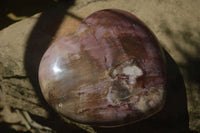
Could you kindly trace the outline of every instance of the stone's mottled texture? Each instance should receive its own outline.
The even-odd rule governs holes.
[[[102,126],[114,126],[137,121],[148,117],[154,114],[160,110],[164,103],[165,95],[165,72],[163,56],[156,39],[149,29],[139,20],[136,17],[129,13],[121,10],[114,9],[110,9],[96,12],[84,19],[76,33],[70,36],[65,36],[53,43],[45,53],[41,61],[39,71],[39,78],[40,84],[44,97],[52,107],[66,117],[81,123]]]

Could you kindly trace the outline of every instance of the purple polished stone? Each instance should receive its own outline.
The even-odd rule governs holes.
[[[48,48],[41,61],[39,71],[39,80],[42,92],[46,100],[54,109],[65,117],[81,123],[100,126],[116,126],[138,121],[146,118],[161,110],[161,109],[164,104],[166,89],[165,84],[166,79],[165,74],[165,65],[162,53],[157,40],[150,30],[138,19],[131,14],[125,11],[114,9],[104,10],[98,11],[83,20],[77,32],[70,36],[65,36],[55,42]]]

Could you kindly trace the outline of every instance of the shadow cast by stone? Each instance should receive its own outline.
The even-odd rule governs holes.
[[[200,36],[200,31],[199,27],[193,27],[189,24],[185,24],[181,25],[182,27],[183,28],[176,31],[173,31],[167,23],[163,25],[162,24],[162,28],[172,45],[171,46],[175,52],[172,52],[179,56],[175,56],[176,60],[179,60],[178,65],[184,78],[186,87],[187,88],[188,108],[189,115],[190,121],[189,119],[190,127],[191,129],[199,131],[200,129],[200,125],[199,121],[200,113],[199,114],[200,106],[199,98],[200,90],[200,70],[199,72],[200,64]]]

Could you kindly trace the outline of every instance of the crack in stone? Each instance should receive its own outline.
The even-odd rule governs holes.
[[[29,77],[26,76],[18,75],[15,75],[11,76],[4,76],[1,78],[6,79],[25,79]]]

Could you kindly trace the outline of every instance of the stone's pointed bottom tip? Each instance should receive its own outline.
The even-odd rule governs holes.
[[[39,79],[42,93],[47,102],[59,113],[63,116],[77,122],[104,127],[113,127],[136,122],[145,119],[161,110],[161,108],[164,104],[166,89],[165,87],[166,83],[164,59],[157,40],[150,30],[138,19],[136,17],[125,11],[112,9],[108,10],[97,11],[85,19],[83,21],[79,28],[78,32],[70,36],[65,36],[53,43],[45,53],[41,61],[39,69]]]

